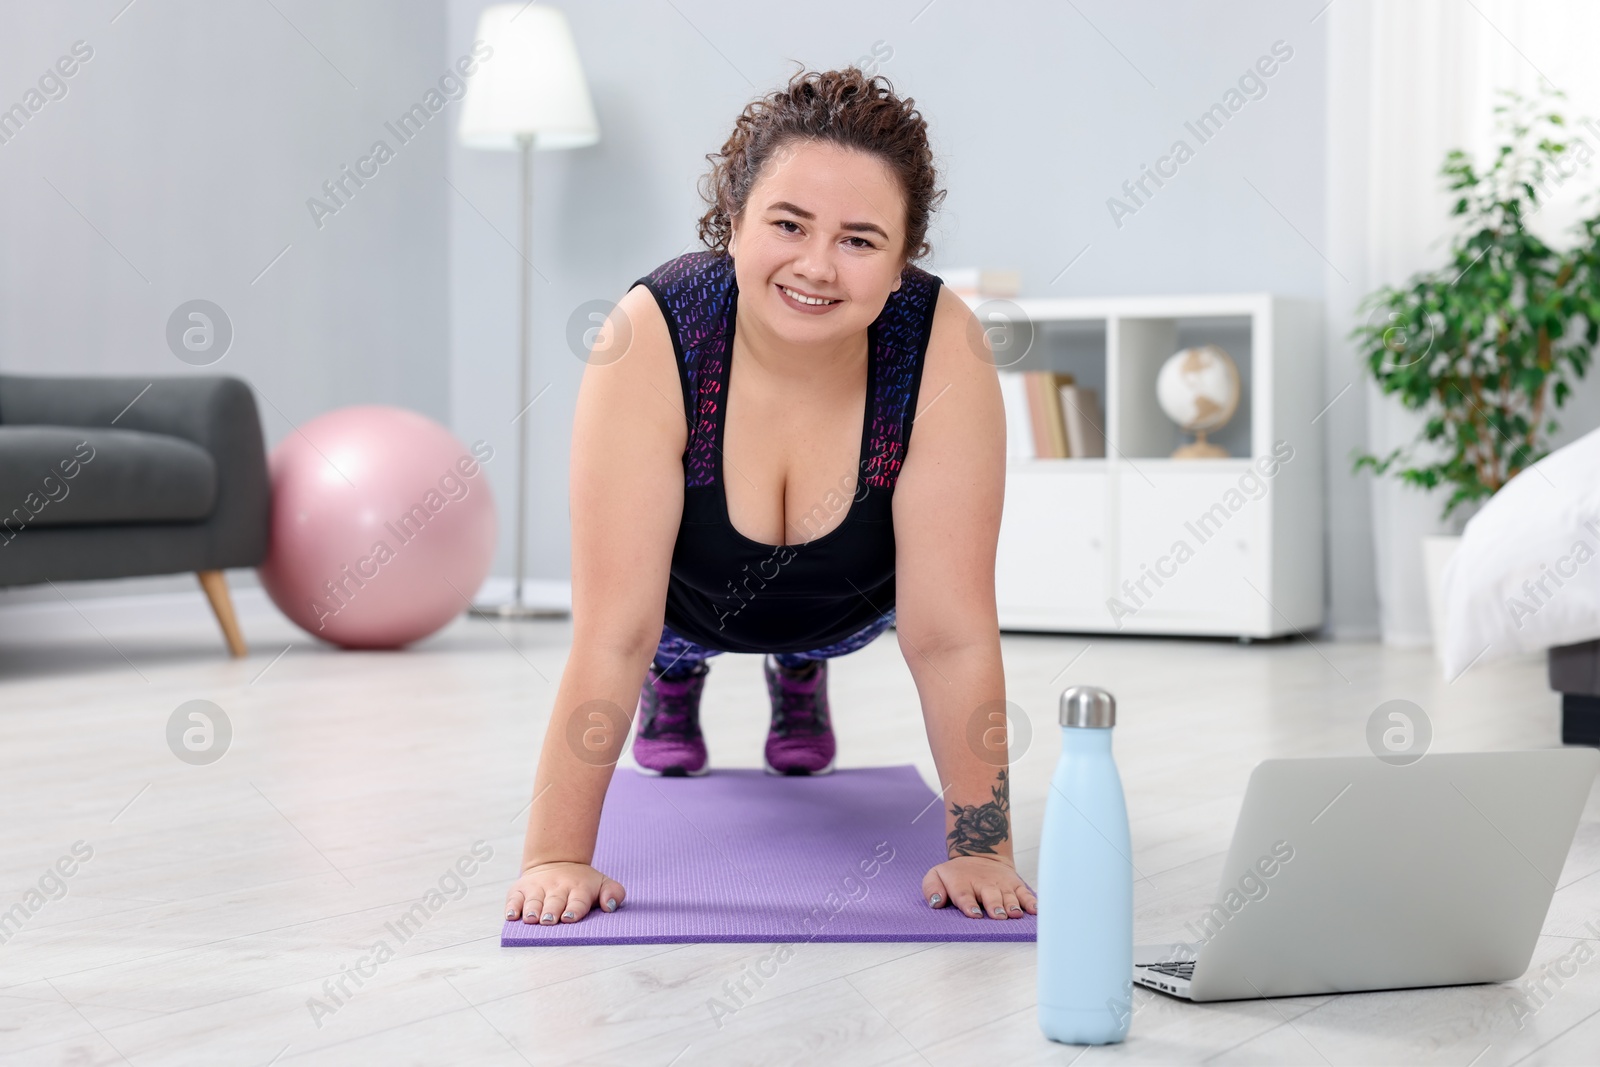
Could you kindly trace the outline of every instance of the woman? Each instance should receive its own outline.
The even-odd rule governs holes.
[[[924,119],[881,78],[850,70],[797,73],[785,88],[745,108],[702,189],[711,206],[698,227],[708,250],[681,256],[636,282],[604,325],[579,390],[572,447],[573,641],[539,759],[521,874],[507,896],[507,918],[548,924],[581,921],[595,905],[615,911],[626,889],[591,866],[602,801],[630,725],[624,705],[640,708],[634,758],[646,772],[699,775],[708,769],[697,709],[709,657],[725,651],[764,653],[773,717],[764,757],[774,773],[826,773],[835,753],[825,689],[827,659],[862,647],[893,622],[921,701],[945,805],[948,859],[928,870],[921,887],[928,905],[1001,920],[1036,912],[1036,898],[1013,869],[1006,759],[969,743],[978,715],[1005,700],[993,578],[1004,478],[1004,421],[997,376],[975,318],[961,300],[909,260],[924,257],[936,177]]]

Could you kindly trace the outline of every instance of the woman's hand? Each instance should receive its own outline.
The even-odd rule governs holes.
[[[547,925],[580,921],[598,902],[606,911],[614,911],[622,905],[626,895],[624,887],[587,864],[557,861],[535,865],[525,870],[509,891],[506,903],[506,920]]]
[[[987,916],[996,919],[1021,918],[1024,913],[1036,915],[1037,897],[1021,879],[1010,862],[999,857],[959,856],[930,868],[924,878],[921,891],[930,906],[938,908],[953,904],[964,914],[975,918]]]

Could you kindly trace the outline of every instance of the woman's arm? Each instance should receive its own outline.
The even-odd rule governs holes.
[[[520,877],[507,896],[507,917],[532,922],[579,921],[597,902],[611,911],[624,900],[624,887],[590,867],[603,799],[636,710],[646,670],[660,639],[671,556],[684,504],[682,456],[687,434],[681,389],[668,327],[649,291],[640,285],[624,296],[598,336],[580,386],[574,419],[570,472],[572,550],[573,639],[538,760]]]
[[[994,568],[1005,480],[1005,424],[997,374],[973,313],[957,295],[941,287],[918,396],[919,409],[893,499],[896,540],[896,630],[921,700],[929,742],[943,790],[948,861],[931,868],[923,882],[924,895],[936,908],[952,903],[966,914],[1005,918],[1035,912],[1036,898],[1014,871],[1009,812],[1008,759],[1004,729],[1005,690],[995,599]]]

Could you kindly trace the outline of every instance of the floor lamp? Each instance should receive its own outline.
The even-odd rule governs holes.
[[[528,436],[531,368],[530,335],[532,152],[576,148],[596,144],[601,137],[577,51],[564,13],[550,6],[509,3],[488,7],[480,17],[475,41],[489,45],[490,53],[468,77],[459,131],[460,142],[468,147],[520,152],[520,289],[517,477],[515,579],[511,601],[501,604],[474,604],[473,615],[506,618],[566,617],[568,610],[527,606],[523,594],[526,542]]]

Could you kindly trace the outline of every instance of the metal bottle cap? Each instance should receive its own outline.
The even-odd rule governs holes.
[[[1061,693],[1059,708],[1059,721],[1062,726],[1101,728],[1113,727],[1116,720],[1115,699],[1107,690],[1093,686],[1072,686]]]

